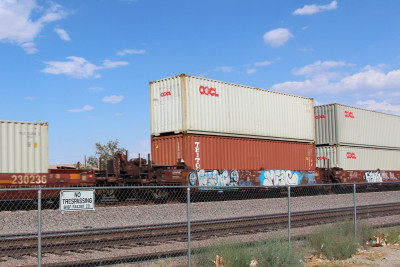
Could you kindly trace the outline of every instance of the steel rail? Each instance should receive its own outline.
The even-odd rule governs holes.
[[[60,232],[42,233],[42,253],[61,253],[65,251],[69,251],[90,249],[94,250],[112,246],[145,246],[163,243],[173,241],[187,241],[187,225],[185,222],[160,225],[154,225],[135,227],[129,227],[106,229],[108,228],[87,230],[81,230],[73,232]],[[211,237],[253,233],[256,232],[263,232],[286,228],[287,219],[287,213],[270,215],[243,217],[237,218],[221,219],[209,221],[196,221],[191,223],[191,234],[192,240],[203,240]],[[291,223],[293,228],[337,221],[339,217],[345,218],[353,215],[353,207],[344,208],[298,212],[291,213]],[[27,234],[29,235],[18,235],[0,236],[0,257],[10,256],[15,257],[26,255],[33,255],[37,254],[37,235]],[[400,203],[388,204],[358,207],[358,219],[370,217],[385,216],[400,214]]]

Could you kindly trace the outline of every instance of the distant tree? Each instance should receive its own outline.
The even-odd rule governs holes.
[[[86,161],[86,167],[89,168],[99,168],[99,159],[97,157],[93,156],[89,156]],[[85,168],[85,164],[78,161],[78,162],[74,164],[75,168],[79,169],[83,169]]]
[[[87,159],[87,165],[88,165],[95,168],[99,168],[99,159],[97,157],[93,156],[89,156]]]
[[[87,161],[89,165],[95,166],[99,167],[99,163],[98,158],[102,158],[102,168],[105,169],[107,160],[112,159],[119,153],[125,153],[127,150],[124,148],[118,147],[119,142],[117,138],[115,141],[110,140],[104,145],[103,145],[99,142],[95,143],[96,149],[95,156],[90,156]]]

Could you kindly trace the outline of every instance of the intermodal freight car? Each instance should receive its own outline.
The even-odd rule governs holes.
[[[400,181],[400,171],[372,170],[345,170],[338,168],[318,168],[314,170],[268,169],[251,170],[229,169],[195,169],[188,166],[181,159],[176,165],[164,165],[154,164],[150,159],[150,154],[147,160],[141,159],[132,159],[128,161],[126,155],[120,154],[113,160],[110,160],[107,165],[107,169],[96,173],[99,179],[105,181],[110,180],[115,181],[116,185],[185,185],[196,186],[196,190],[200,191],[217,189],[220,190],[229,189],[233,187],[245,190],[250,186],[263,186],[266,188],[293,185],[315,185],[331,183],[337,184],[358,182],[371,183],[378,185],[383,182],[396,182]],[[153,190],[147,190],[147,199],[149,194],[155,201],[166,200],[172,191],[168,189],[157,188]],[[118,199],[123,200],[130,195],[125,191],[121,190],[115,192]],[[143,194],[141,191],[137,197]]]
[[[249,186],[277,187],[291,185],[362,182],[378,184],[384,182],[400,181],[400,151],[399,140],[396,134],[400,128],[400,117],[336,104],[314,107],[313,99],[285,94],[182,74],[172,77],[150,82],[151,146],[152,156],[128,160],[124,153],[107,162],[106,170],[48,169],[48,123],[33,123],[0,121],[0,188],[20,188],[86,186],[165,185],[189,185],[203,188],[240,187],[244,190]],[[137,196],[150,193],[154,200],[165,200],[170,191],[159,189],[152,190],[136,190]],[[37,197],[21,191],[12,197],[16,199],[28,199]],[[371,121],[382,127],[388,126],[391,131],[374,129],[368,132]],[[129,196],[125,190],[115,190],[115,195],[120,201]],[[57,196],[58,192],[54,190],[48,198]],[[0,201],[11,197],[0,194]]]

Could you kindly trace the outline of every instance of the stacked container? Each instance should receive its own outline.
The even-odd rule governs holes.
[[[347,170],[372,170],[376,169],[387,170],[400,170],[400,140],[399,136],[400,128],[400,116],[362,109],[354,107],[342,105],[335,103],[315,107],[316,143],[317,167],[338,167]]]
[[[244,170],[265,169],[278,169],[311,170],[315,169],[314,152],[315,137],[314,110],[313,99],[285,94],[246,86],[239,85],[182,74],[177,76],[155,81],[150,83],[151,128],[153,161],[157,164],[175,164],[181,157],[192,169],[240,169]]]
[[[0,145],[1,149],[0,154],[0,173],[48,173],[48,124],[46,123],[25,122],[9,121],[0,121]]]

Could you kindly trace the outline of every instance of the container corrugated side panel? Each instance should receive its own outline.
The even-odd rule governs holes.
[[[327,168],[338,167],[337,154],[337,147],[335,146],[322,146],[320,147],[316,147],[316,167],[321,168]]]
[[[400,148],[400,140],[399,136],[400,130],[400,116],[378,112],[347,106],[336,104],[337,113],[338,137],[338,144],[356,144],[364,146],[397,148]]]
[[[179,157],[183,158],[187,165],[194,169],[204,169],[209,170],[214,169],[257,170],[264,169],[287,170],[315,170],[315,145],[306,143],[256,139],[227,137],[203,135],[190,135],[178,135],[158,137],[153,137],[151,141],[152,159],[157,164],[176,164]]]
[[[400,148],[400,138],[397,136],[400,131],[400,116],[367,110],[338,104],[333,104],[325,105],[315,107],[316,121],[316,145],[344,145],[368,147],[387,148]],[[326,118],[321,118],[322,114]]]
[[[187,131],[213,133],[226,133],[234,135],[271,137],[271,139],[296,140],[315,142],[315,133],[314,110],[313,99],[295,96],[249,87],[196,77],[186,76],[187,108]],[[218,96],[202,95],[198,89],[202,86],[215,89]]]
[[[310,142],[315,142],[315,128],[313,99],[301,97],[218,81],[185,75],[181,75],[156,81],[150,83],[151,99],[151,133],[153,137],[161,134],[186,132],[206,134],[213,134],[270,139],[287,140]],[[200,87],[216,89],[211,94],[201,94]],[[171,92],[169,96],[160,97],[161,92]]]
[[[330,105],[316,106],[315,109],[315,118],[316,140],[316,145],[333,145],[337,143],[336,130],[336,118],[335,105],[329,104]]]
[[[337,167],[342,168],[345,170],[374,170],[378,169],[383,170],[400,171],[400,150],[396,150],[372,148],[361,147],[341,146],[330,146],[324,147],[316,147],[317,163],[317,167],[326,167],[326,160],[318,159],[322,157],[329,159],[331,167]]]
[[[150,83],[150,91],[151,135],[158,135],[162,133],[173,132],[179,132],[183,130],[182,119],[182,111],[181,76],[173,76],[175,77],[168,78]]]
[[[0,170],[1,173],[48,173],[48,127],[47,123],[16,122],[14,121],[0,121],[0,143],[1,147]]]

